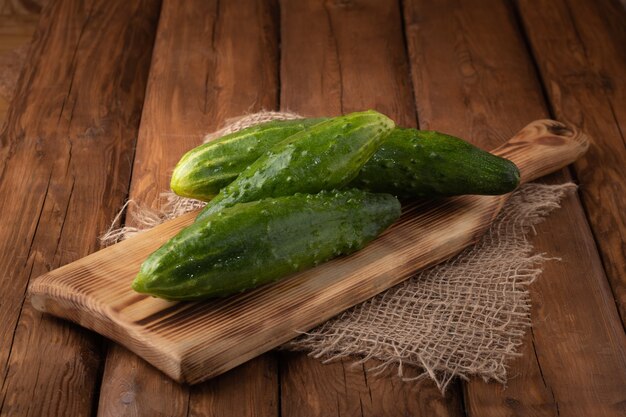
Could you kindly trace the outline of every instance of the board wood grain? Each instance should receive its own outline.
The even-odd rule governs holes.
[[[39,277],[29,287],[32,305],[37,309],[73,321],[119,342],[177,381],[194,384],[220,374],[277,346],[346,309],[400,282],[419,269],[447,259],[475,241],[487,228],[506,200],[505,196],[467,196],[435,201],[422,201],[404,206],[401,218],[384,233],[364,249],[349,256],[338,258],[274,283],[231,297],[199,302],[171,302],[135,293],[128,286],[147,256],[194,219],[195,213],[188,214]],[[571,163],[587,150],[588,144],[586,136],[555,121],[544,120],[532,123],[494,153],[510,158],[519,166],[523,181],[530,181]]]

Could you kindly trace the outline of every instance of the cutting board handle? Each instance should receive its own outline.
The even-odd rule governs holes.
[[[558,170],[572,163],[586,152],[590,143],[589,137],[577,129],[554,120],[545,119],[535,121],[529,124],[506,143],[491,152],[497,155],[510,159],[519,167],[521,175],[521,183],[526,183]]]

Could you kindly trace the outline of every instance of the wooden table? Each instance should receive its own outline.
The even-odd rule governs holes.
[[[439,0],[280,0],[163,0],[56,0],[45,9],[1,137],[0,168],[0,414],[4,416],[162,415],[173,416],[383,416],[622,416],[626,414],[626,168],[626,14],[617,0]],[[293,110],[309,116],[332,115],[374,107],[403,125],[443,131],[466,138],[485,148],[495,147],[533,119],[551,117],[578,125],[596,140],[588,154],[573,166],[544,180],[553,183],[576,179],[581,190],[539,227],[533,240],[537,250],[562,258],[560,262],[548,262],[543,276],[532,286],[533,326],[510,369],[508,387],[475,379],[456,383],[443,398],[430,380],[404,384],[390,375],[372,375],[345,362],[325,365],[302,354],[271,352],[211,381],[192,387],[178,385],[124,349],[82,328],[36,312],[24,298],[29,279],[99,249],[97,237],[105,230],[127,197],[155,207],[169,182],[168,174],[181,154],[230,117],[263,109]]]

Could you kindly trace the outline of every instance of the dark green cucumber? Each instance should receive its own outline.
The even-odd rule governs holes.
[[[323,121],[289,137],[273,147],[245,169],[233,182],[221,190],[219,194],[207,204],[198,217],[200,219],[222,209],[236,204],[265,198],[291,195],[298,192],[314,194],[322,190],[342,188],[355,178],[359,171],[378,149],[394,127],[393,121],[382,114],[370,110],[365,112],[353,113]]]
[[[273,281],[294,272],[306,269],[337,256],[357,251],[377,236],[400,216],[400,202],[392,195],[368,193],[360,190],[322,192],[315,195],[299,194],[238,204],[206,217],[183,230],[150,256],[142,265],[132,285],[134,290],[167,299],[188,300],[229,295]]]
[[[250,127],[204,144],[191,150],[184,155],[175,167],[171,180],[171,187],[174,192],[179,195],[207,201],[214,197],[223,188],[234,180],[241,172],[264,152],[275,144],[294,134],[302,131],[325,119],[299,119],[297,120],[273,121]]]
[[[511,192],[518,186],[520,178],[519,170],[513,162],[484,151],[461,139],[433,131],[420,131],[413,129],[396,128],[381,147],[365,165],[357,177],[349,186],[373,192],[384,192],[393,194],[400,198],[431,197],[449,196],[466,194],[495,195]]]
[[[438,132],[395,128],[381,147],[366,164],[349,186],[376,192],[388,192],[401,198],[436,197],[469,194],[496,195],[513,191],[519,183],[519,171],[513,162],[486,152],[458,138]],[[243,169],[252,163],[272,147],[290,135],[318,123],[325,119],[304,119],[307,123],[283,122],[273,122],[246,129],[239,134],[233,134],[189,151],[178,164],[172,179],[172,188],[177,194],[208,201],[224,187],[236,179]]]

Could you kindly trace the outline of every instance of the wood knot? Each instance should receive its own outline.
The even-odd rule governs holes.
[[[547,125],[547,128],[550,133],[561,136],[569,135],[573,134],[573,131],[565,125],[560,123],[552,123]]]

